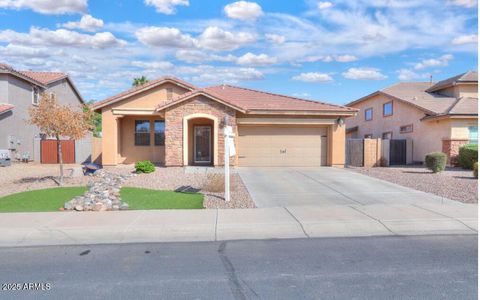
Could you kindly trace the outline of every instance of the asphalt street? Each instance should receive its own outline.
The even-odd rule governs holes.
[[[0,248],[0,299],[477,299],[477,236],[454,235],[450,236],[412,236],[267,240],[246,241],[170,243],[64,246]]]

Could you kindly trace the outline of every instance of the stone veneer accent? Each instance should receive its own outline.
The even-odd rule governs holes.
[[[442,152],[444,152],[447,156],[447,165],[455,166],[459,163],[457,161],[459,152],[459,148],[469,142],[468,139],[443,139],[442,142]]]
[[[165,114],[165,166],[183,166],[183,118],[189,115],[199,113],[209,114],[218,118],[220,128],[217,128],[218,138],[218,153],[214,153],[214,155],[218,155],[218,165],[224,165],[224,143],[222,123],[225,115],[229,115],[229,125],[233,127],[233,132],[236,132],[236,114],[235,110],[218,102],[214,101],[203,96],[197,96],[192,99],[166,109]],[[233,156],[231,159],[231,164],[236,160]]]

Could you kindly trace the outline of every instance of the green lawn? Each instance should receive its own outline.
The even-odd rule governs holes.
[[[203,195],[198,193],[183,193],[171,191],[152,190],[148,189],[126,187],[121,189],[121,195],[122,201],[127,202],[129,205],[130,209],[138,210],[159,209],[199,209],[203,208]]]
[[[37,212],[56,211],[63,206],[65,202],[76,196],[81,195],[85,192],[86,187],[60,187],[54,188],[17,193],[0,198],[0,212]],[[166,209],[199,209],[203,208],[203,195],[198,193],[181,193],[170,191],[165,191],[126,187],[121,189],[121,193],[122,201],[127,202],[131,210]]]
[[[0,198],[0,212],[35,212],[58,211],[60,207],[63,207],[64,203],[76,196],[82,195],[86,189],[85,187],[60,187],[56,188],[51,188],[47,189],[30,191],[13,194]]]

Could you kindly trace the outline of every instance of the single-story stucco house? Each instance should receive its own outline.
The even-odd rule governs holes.
[[[358,116],[346,119],[347,129],[347,138],[367,138],[400,139],[410,140],[413,146],[413,162],[423,162],[426,154],[430,152],[443,152],[447,154],[449,163],[454,164],[460,147],[466,143],[478,143],[478,72],[470,71],[435,83],[429,82],[401,82],[375,92],[345,105],[359,110]]]
[[[236,156],[231,158],[231,164],[238,166],[343,166],[345,161],[345,131],[344,118],[354,115],[357,109],[227,85],[199,88],[182,80],[172,77],[162,77],[94,104],[93,109],[102,114],[102,165],[128,164],[143,160],[147,160],[168,166],[207,165],[212,166],[222,165],[224,152],[223,126],[228,125],[232,126],[235,135]]]

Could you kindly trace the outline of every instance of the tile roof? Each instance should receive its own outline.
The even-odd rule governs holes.
[[[67,77],[67,74],[60,72],[47,72],[27,71],[17,71],[20,73],[39,82],[40,82],[45,85],[47,85],[51,83]]]
[[[14,108],[14,105],[2,103],[0,103],[0,114],[2,114],[11,110]]]
[[[256,90],[228,85],[221,85],[199,89],[180,95],[163,105],[158,107],[158,111],[187,99],[194,95],[203,93],[222,101],[229,105],[242,111],[262,110],[273,111],[317,111],[356,112],[357,110],[353,108],[342,106],[329,104],[312,100],[308,100]]]
[[[378,91],[349,103],[347,107],[363,101],[375,95],[385,95],[414,106],[423,111],[428,115],[434,116],[435,115],[472,114],[478,114],[478,99],[472,97],[458,98],[442,95],[431,91],[434,86],[440,84],[445,88],[449,83],[450,85],[454,82],[475,82],[477,76],[477,72],[467,72],[445,80],[433,85],[429,82],[401,82]]]
[[[103,100],[97,102],[93,105],[93,109],[98,109],[108,104],[110,104],[125,98],[126,97],[136,94],[153,87],[166,81],[170,81],[184,86],[192,90],[197,88],[193,85],[176,77],[170,76],[164,76],[157,79],[149,81],[143,85],[135,86],[125,91]]]
[[[475,71],[469,71],[464,73],[463,73],[446,79],[438,82],[426,90],[428,92],[434,92],[451,86],[457,83],[465,82],[478,82],[478,73]]]

